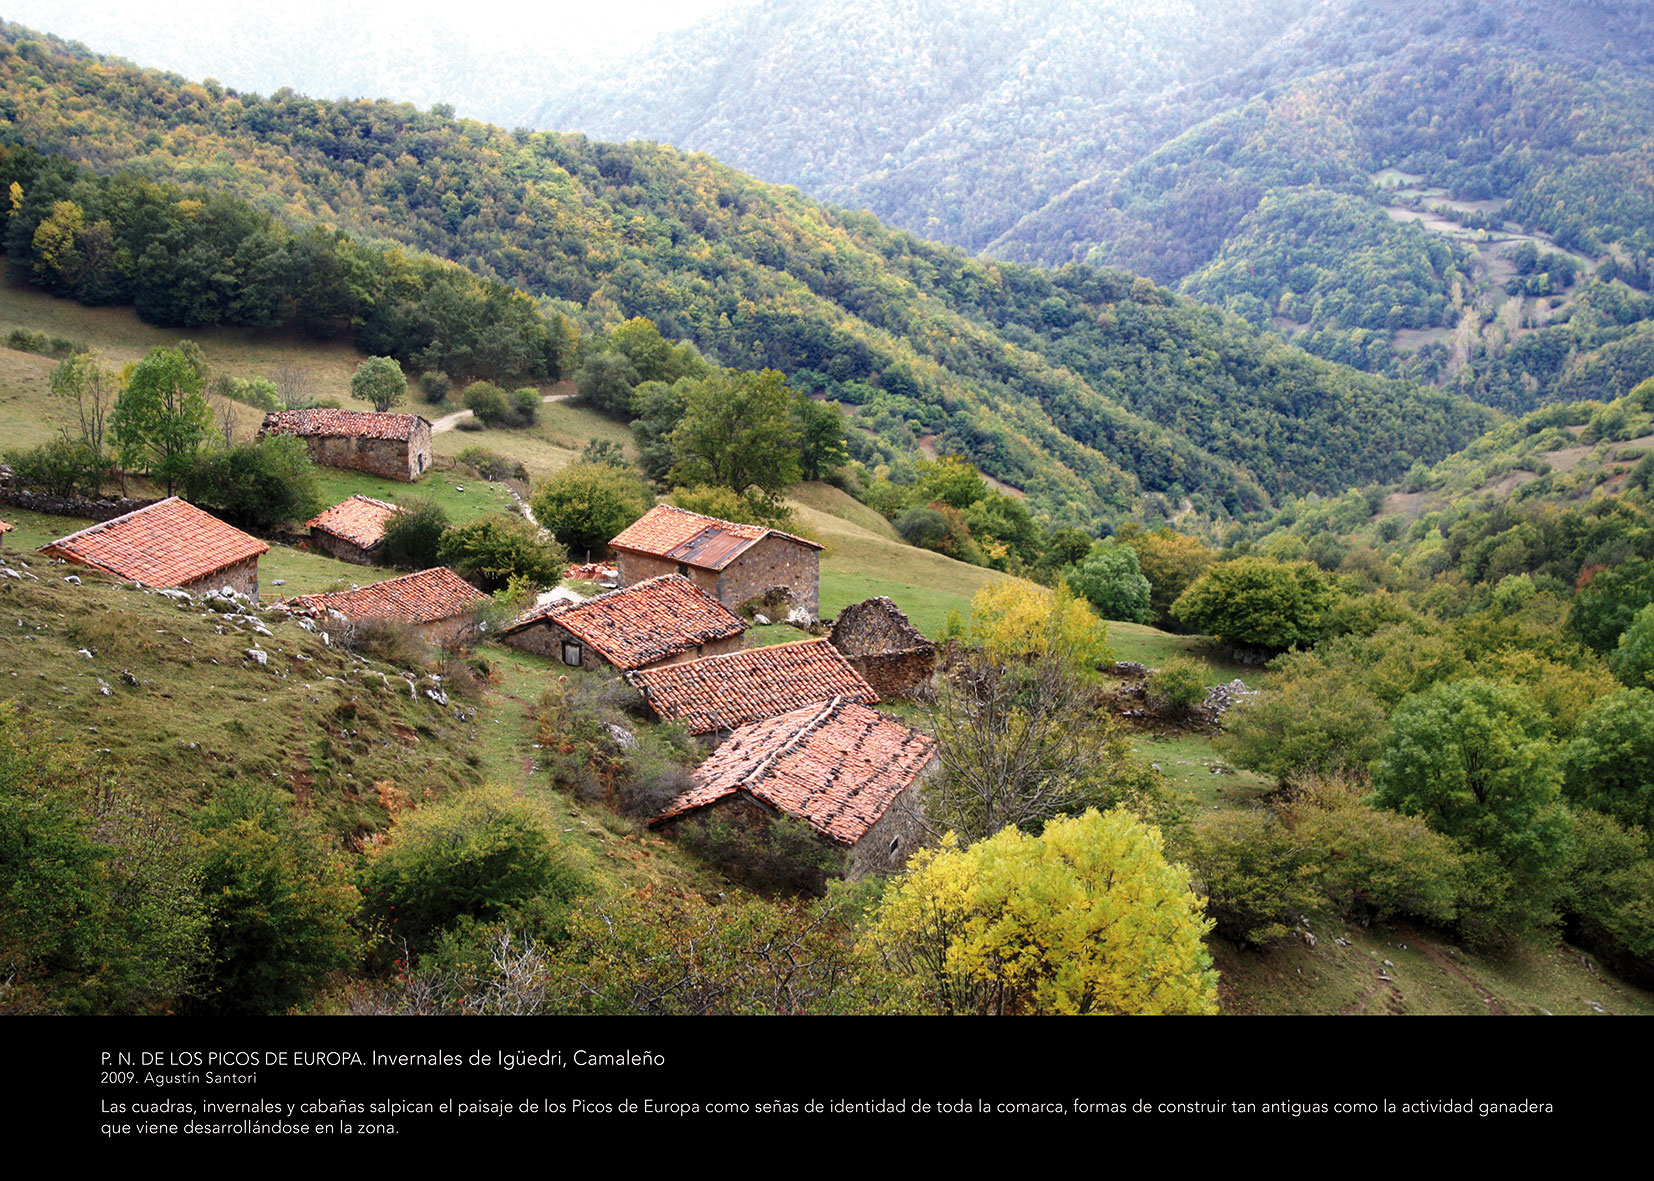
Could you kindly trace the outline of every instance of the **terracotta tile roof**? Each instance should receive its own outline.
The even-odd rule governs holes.
[[[263,421],[260,433],[326,436],[353,436],[397,440],[409,439],[419,422],[429,422],[418,415],[335,409],[307,409],[267,413]]]
[[[0,534],[12,531],[14,527],[10,524],[0,520]]]
[[[153,587],[173,587],[201,580],[222,569],[266,553],[269,547],[263,542],[227,524],[203,510],[174,496],[41,546],[42,553],[105,571],[118,577]]]
[[[417,623],[428,623],[463,614],[488,597],[446,567],[436,567],[347,591],[297,596],[280,604],[298,613],[322,616],[332,609],[351,619],[394,619]]]
[[[867,704],[877,703],[878,696],[865,680],[825,638],[757,648],[654,669],[626,673],[627,680],[642,692],[653,711],[665,720],[684,722],[695,735],[734,728],[837,696]]]
[[[740,727],[693,774],[693,786],[649,823],[658,824],[744,791],[771,807],[806,822],[837,845],[853,846],[936,757],[935,740],[863,705],[835,698]]]
[[[630,587],[610,591],[576,603],[551,603],[525,614],[505,629],[506,634],[549,620],[579,638],[610,663],[623,670],[640,668],[672,655],[692,650],[700,644],[743,634],[748,624],[681,575],[671,574],[642,581]]]
[[[818,550],[825,548],[817,543],[773,529],[725,521],[667,505],[657,505],[609,542],[611,547],[669,559],[702,569],[721,570],[757,541],[772,535]]]
[[[385,523],[401,506],[360,494],[356,494],[305,523],[307,527],[331,534],[363,549],[373,548],[383,539]]]

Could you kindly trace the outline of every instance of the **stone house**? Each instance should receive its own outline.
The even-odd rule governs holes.
[[[739,650],[748,624],[684,577],[672,573],[576,602],[553,602],[537,608],[514,621],[499,633],[504,643],[554,658],[567,666],[622,672],[650,668]]]
[[[689,578],[709,595],[732,609],[775,592],[813,621],[819,613],[819,554],[824,546],[777,530],[720,520],[667,505],[656,506],[608,543],[616,553],[621,585],[629,585],[664,574],[677,573]]]
[[[384,537],[385,525],[401,506],[363,495],[356,494],[305,523],[310,532],[311,543],[316,549],[340,560],[361,565],[377,565],[376,552]]]
[[[304,438],[313,461],[322,466],[361,471],[404,482],[412,482],[422,477],[432,466],[432,423],[419,415],[318,408],[267,413],[257,436],[260,440],[268,435],[289,434]]]
[[[118,578],[155,588],[214,589],[227,586],[255,601],[258,595],[258,560],[270,547],[180,498],[170,497],[53,541],[39,549],[44,554],[108,573]]]
[[[783,814],[806,823],[821,839],[848,852],[847,878],[898,872],[923,837],[920,825],[921,785],[939,766],[935,740],[867,706],[836,697],[737,728],[693,774],[692,785],[648,824],[669,832],[692,817],[717,815],[758,830]]]
[[[695,735],[716,736],[750,723],[835,697],[870,705],[879,701],[878,695],[825,638],[739,651],[625,674],[628,682],[641,693],[645,703],[661,720],[682,723]]]
[[[906,615],[888,597],[878,596],[847,607],[839,615],[827,638],[882,697],[914,696],[928,694],[935,676],[936,646],[911,625]]]
[[[346,591],[296,596],[279,604],[296,614],[325,619],[335,612],[353,623],[372,621],[394,621],[410,625],[425,641],[439,645],[469,639],[475,633],[476,609],[489,600],[487,596],[446,567],[436,567]]]

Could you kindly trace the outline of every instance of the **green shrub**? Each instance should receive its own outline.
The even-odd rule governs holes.
[[[464,917],[487,922],[539,897],[570,901],[586,883],[561,855],[558,841],[533,805],[516,799],[507,788],[490,786],[460,792],[404,816],[394,828],[389,844],[366,856],[359,875],[368,910],[382,922],[396,947],[405,942],[418,954],[437,933]]]
[[[88,445],[78,440],[58,438],[26,450],[6,452],[5,458],[13,470],[14,482],[19,488],[38,491],[54,496],[70,497],[80,493],[96,496],[107,464]]]
[[[1187,717],[1204,701],[1208,687],[1205,667],[1183,657],[1167,660],[1149,679],[1148,690],[1151,697],[1161,703],[1161,707],[1177,717]]]
[[[828,878],[842,877],[846,861],[845,854],[819,837],[806,823],[783,815],[763,821],[747,817],[736,818],[716,813],[691,815],[675,827],[677,842],[739,881],[756,890],[825,895]]]
[[[512,479],[527,480],[528,471],[522,462],[480,446],[471,446],[460,451],[455,457],[456,462],[471,468],[483,479],[493,481]]]
[[[530,505],[536,519],[575,555],[601,555],[607,552],[608,541],[654,506],[654,495],[637,472],[610,464],[581,462],[567,466],[535,486]]]
[[[509,398],[504,390],[491,382],[477,381],[468,385],[463,394],[463,404],[470,409],[478,420],[491,427],[504,424],[511,418],[512,410]]]
[[[207,844],[200,860],[201,894],[207,906],[213,969],[200,985],[191,1009],[213,1015],[281,1013],[311,998],[326,979],[357,964],[361,948],[351,924],[361,901],[342,859],[328,849],[309,817],[294,812],[269,789],[243,788],[218,796],[196,818]]]
[[[522,518],[495,513],[446,529],[438,544],[437,559],[488,593],[505,588],[513,578],[520,578],[537,588],[554,587],[560,580],[568,562],[567,550],[548,534]]]
[[[1303,916],[1314,914],[1325,906],[1319,853],[1270,811],[1261,810],[1245,812],[1219,812],[1200,815],[1187,834],[1185,854],[1194,877],[1204,888],[1208,900],[1205,912],[1219,934],[1240,943],[1263,944],[1288,936]]]
[[[317,471],[303,440],[293,435],[274,435],[230,448],[198,453],[183,479],[185,494],[191,502],[213,509],[231,521],[250,528],[266,530],[285,523],[305,521],[323,507]]]
[[[409,569],[427,569],[437,564],[441,538],[450,525],[447,514],[441,506],[426,498],[409,499],[387,520],[378,552],[378,560],[390,566]]]
[[[440,371],[427,371],[421,375],[419,382],[419,390],[424,401],[432,405],[438,405],[444,402],[451,392],[452,384],[448,376]]]
[[[1654,986],[1654,859],[1650,859],[1645,830],[1639,827],[1624,828],[1611,817],[1583,809],[1575,814],[1574,834],[1565,879],[1567,884],[1562,900],[1569,938],[1595,952],[1616,973],[1644,988]]]

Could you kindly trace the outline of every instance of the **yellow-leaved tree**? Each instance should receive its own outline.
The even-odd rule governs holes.
[[[995,657],[1060,656],[1088,669],[1114,660],[1107,641],[1107,626],[1089,605],[1061,584],[1053,591],[1030,583],[1007,579],[985,585],[972,599],[969,640]]]
[[[907,872],[888,888],[864,940],[864,949],[911,982],[927,1007],[944,1014],[1047,1015],[1070,1014],[1216,1014],[1216,972],[1202,940],[1212,924],[1202,916],[1203,901],[1191,891],[1184,866],[1166,862],[1160,832],[1122,808],[1105,813],[1091,809],[1079,816],[1053,819],[1037,837],[1011,827],[962,850],[952,841],[915,856]]]

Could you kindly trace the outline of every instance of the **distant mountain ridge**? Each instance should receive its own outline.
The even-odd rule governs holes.
[[[528,123],[612,139],[648,138],[707,153],[770,181],[794,184],[823,199],[866,209],[894,224],[989,255],[1056,265],[1088,257],[1173,281],[1213,256],[1215,242],[1153,258],[1174,228],[1153,204],[1219,201],[1238,219],[1272,182],[1251,159],[1220,156],[1206,174],[1192,176],[1176,164],[1191,142],[1224,153],[1222,135],[1198,129],[1210,119],[1274,137],[1259,148],[1347,156],[1351,167],[1307,178],[1358,185],[1385,152],[1405,150],[1392,125],[1460,114],[1461,91],[1406,89],[1409,72],[1453,61],[1467,74],[1484,64],[1501,77],[1515,61],[1568,80],[1609,72],[1613,83],[1595,94],[1570,86],[1592,122],[1623,124],[1580,150],[1631,150],[1651,108],[1636,77],[1654,64],[1654,17],[1636,0],[1589,0],[1563,5],[1532,0],[1411,5],[1390,0],[1240,0],[1220,5],[1129,0],[1103,5],[1073,0],[963,3],[773,0],[663,38],[652,53],[615,73],[556,91],[527,115]],[[1282,144],[1265,116],[1293,120],[1292,106],[1327,96],[1330,85],[1340,101],[1360,102],[1363,88],[1381,93],[1330,126],[1297,129],[1304,142]],[[1437,145],[1448,161],[1491,128],[1471,118],[1459,142]],[[1608,109],[1621,82],[1635,93],[1629,110]]]

